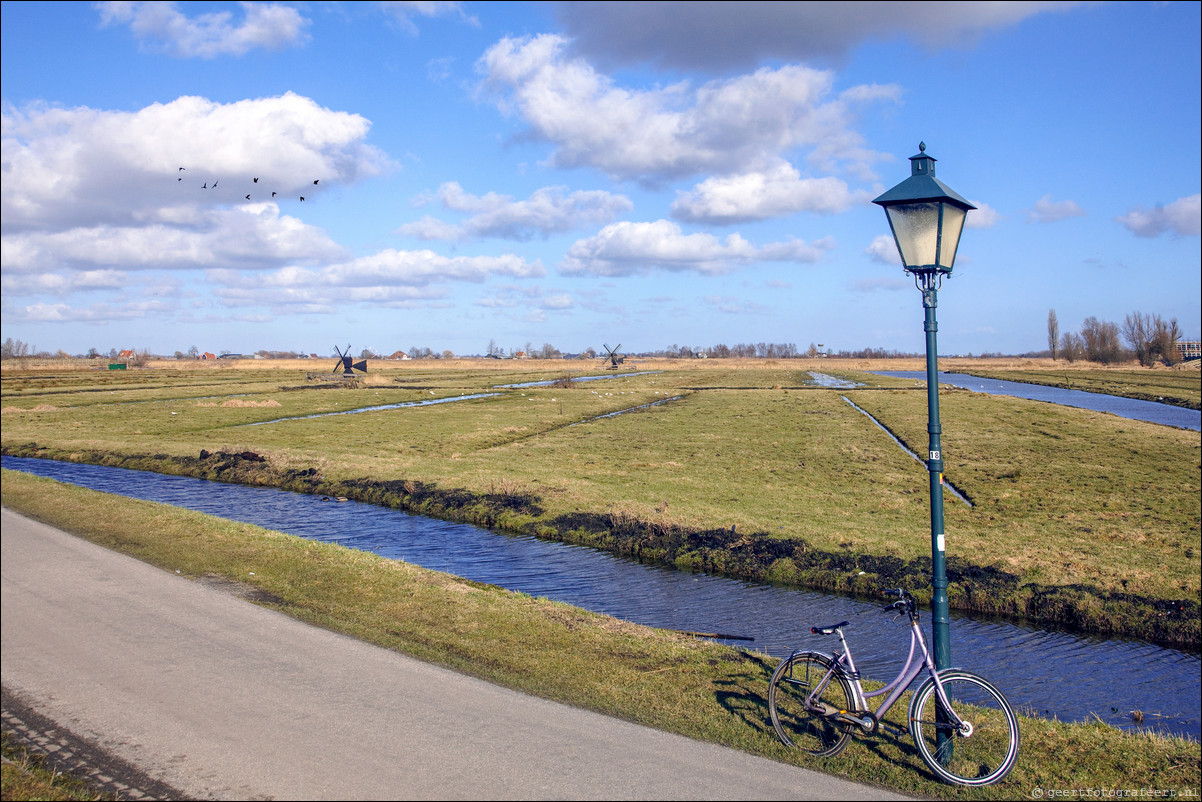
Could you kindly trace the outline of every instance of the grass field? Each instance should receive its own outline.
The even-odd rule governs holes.
[[[867,374],[868,369],[918,369],[921,365],[833,360],[638,360],[615,375],[596,362],[474,360],[371,363],[369,374],[352,385],[332,381],[326,363],[249,361],[165,362],[138,371],[79,370],[63,364],[3,366],[3,453],[91,461],[340,495],[442,517],[591,545],[684,568],[855,593],[902,585],[929,595],[928,472],[847,401],[870,413],[915,452],[926,451],[926,397],[912,382]],[[952,607],[1062,624],[1092,632],[1129,634],[1195,650],[1199,647],[1202,435],[1065,407],[944,388],[941,397],[946,479],[973,501],[971,508],[948,494],[945,504]],[[1198,370],[1101,370],[1077,365],[1064,371],[1082,384],[1112,375],[1133,393],[1161,393],[1171,385],[1186,400],[1202,383]],[[1045,364],[941,361],[941,369],[1041,377],[1053,371]],[[815,387],[811,371],[856,380],[854,391]],[[469,396],[489,397],[348,414],[330,413]],[[502,387],[541,379],[557,386]]]
[[[1021,716],[1021,751],[1014,771],[1000,784],[982,789],[961,789],[942,784],[922,764],[910,739],[885,732],[870,740],[857,739],[837,758],[822,761],[781,745],[774,735],[765,701],[774,658],[639,625],[327,543],[313,541],[168,506],[99,493],[16,472],[3,471],[3,505],[181,576],[224,587],[296,618],[524,692],[781,761],[824,771],[924,799],[1039,799],[1077,789],[1154,789],[1157,794],[1196,800],[1202,755],[1196,741],[1144,732],[1123,732],[1098,721],[1074,724]],[[13,782],[14,798],[96,798],[85,796],[48,796],[5,771],[5,791]],[[905,701],[889,712],[888,721],[904,727]]]

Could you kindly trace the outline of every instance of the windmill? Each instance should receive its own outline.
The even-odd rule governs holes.
[[[336,345],[334,347],[340,358],[331,372],[336,373],[341,370],[343,378],[350,378],[354,376],[353,370],[357,370],[366,373],[367,369],[366,359],[355,363],[351,354],[351,347],[349,343],[346,352],[341,351]]]
[[[618,350],[620,348],[620,344],[616,347],[612,349],[606,344],[603,344],[607,353],[606,358],[610,361],[609,370],[617,370],[619,364],[623,363],[625,358],[619,355]]]

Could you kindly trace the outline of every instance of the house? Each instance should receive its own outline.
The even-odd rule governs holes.
[[[135,351],[131,349],[127,349],[119,352],[119,359],[132,359],[135,355]]]
[[[409,360],[411,357],[406,353],[401,350],[397,350],[386,359],[393,360]]]
[[[205,360],[216,360],[216,355],[210,352],[204,352],[200,357],[200,359]]]

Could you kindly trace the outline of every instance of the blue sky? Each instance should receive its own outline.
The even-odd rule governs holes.
[[[1055,309],[1061,331],[1076,331],[1087,316],[1119,323],[1132,311],[1176,319],[1187,337],[1200,335],[1201,3],[1066,3],[9,3],[2,4],[2,334],[44,351],[297,351],[332,354],[334,344],[385,353],[417,346],[464,355],[550,345],[573,352],[621,342],[623,352],[764,342],[922,352],[922,299],[900,266],[884,215],[870,200],[909,175],[909,158],[924,140],[943,181],[974,203],[954,271],[938,296],[941,354],[1018,353],[1046,348],[1048,311]]]

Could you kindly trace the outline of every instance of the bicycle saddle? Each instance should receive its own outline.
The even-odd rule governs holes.
[[[846,626],[850,623],[848,621],[844,621],[835,625],[814,627],[810,628],[813,634],[822,634],[826,635],[833,634],[838,629]]]

